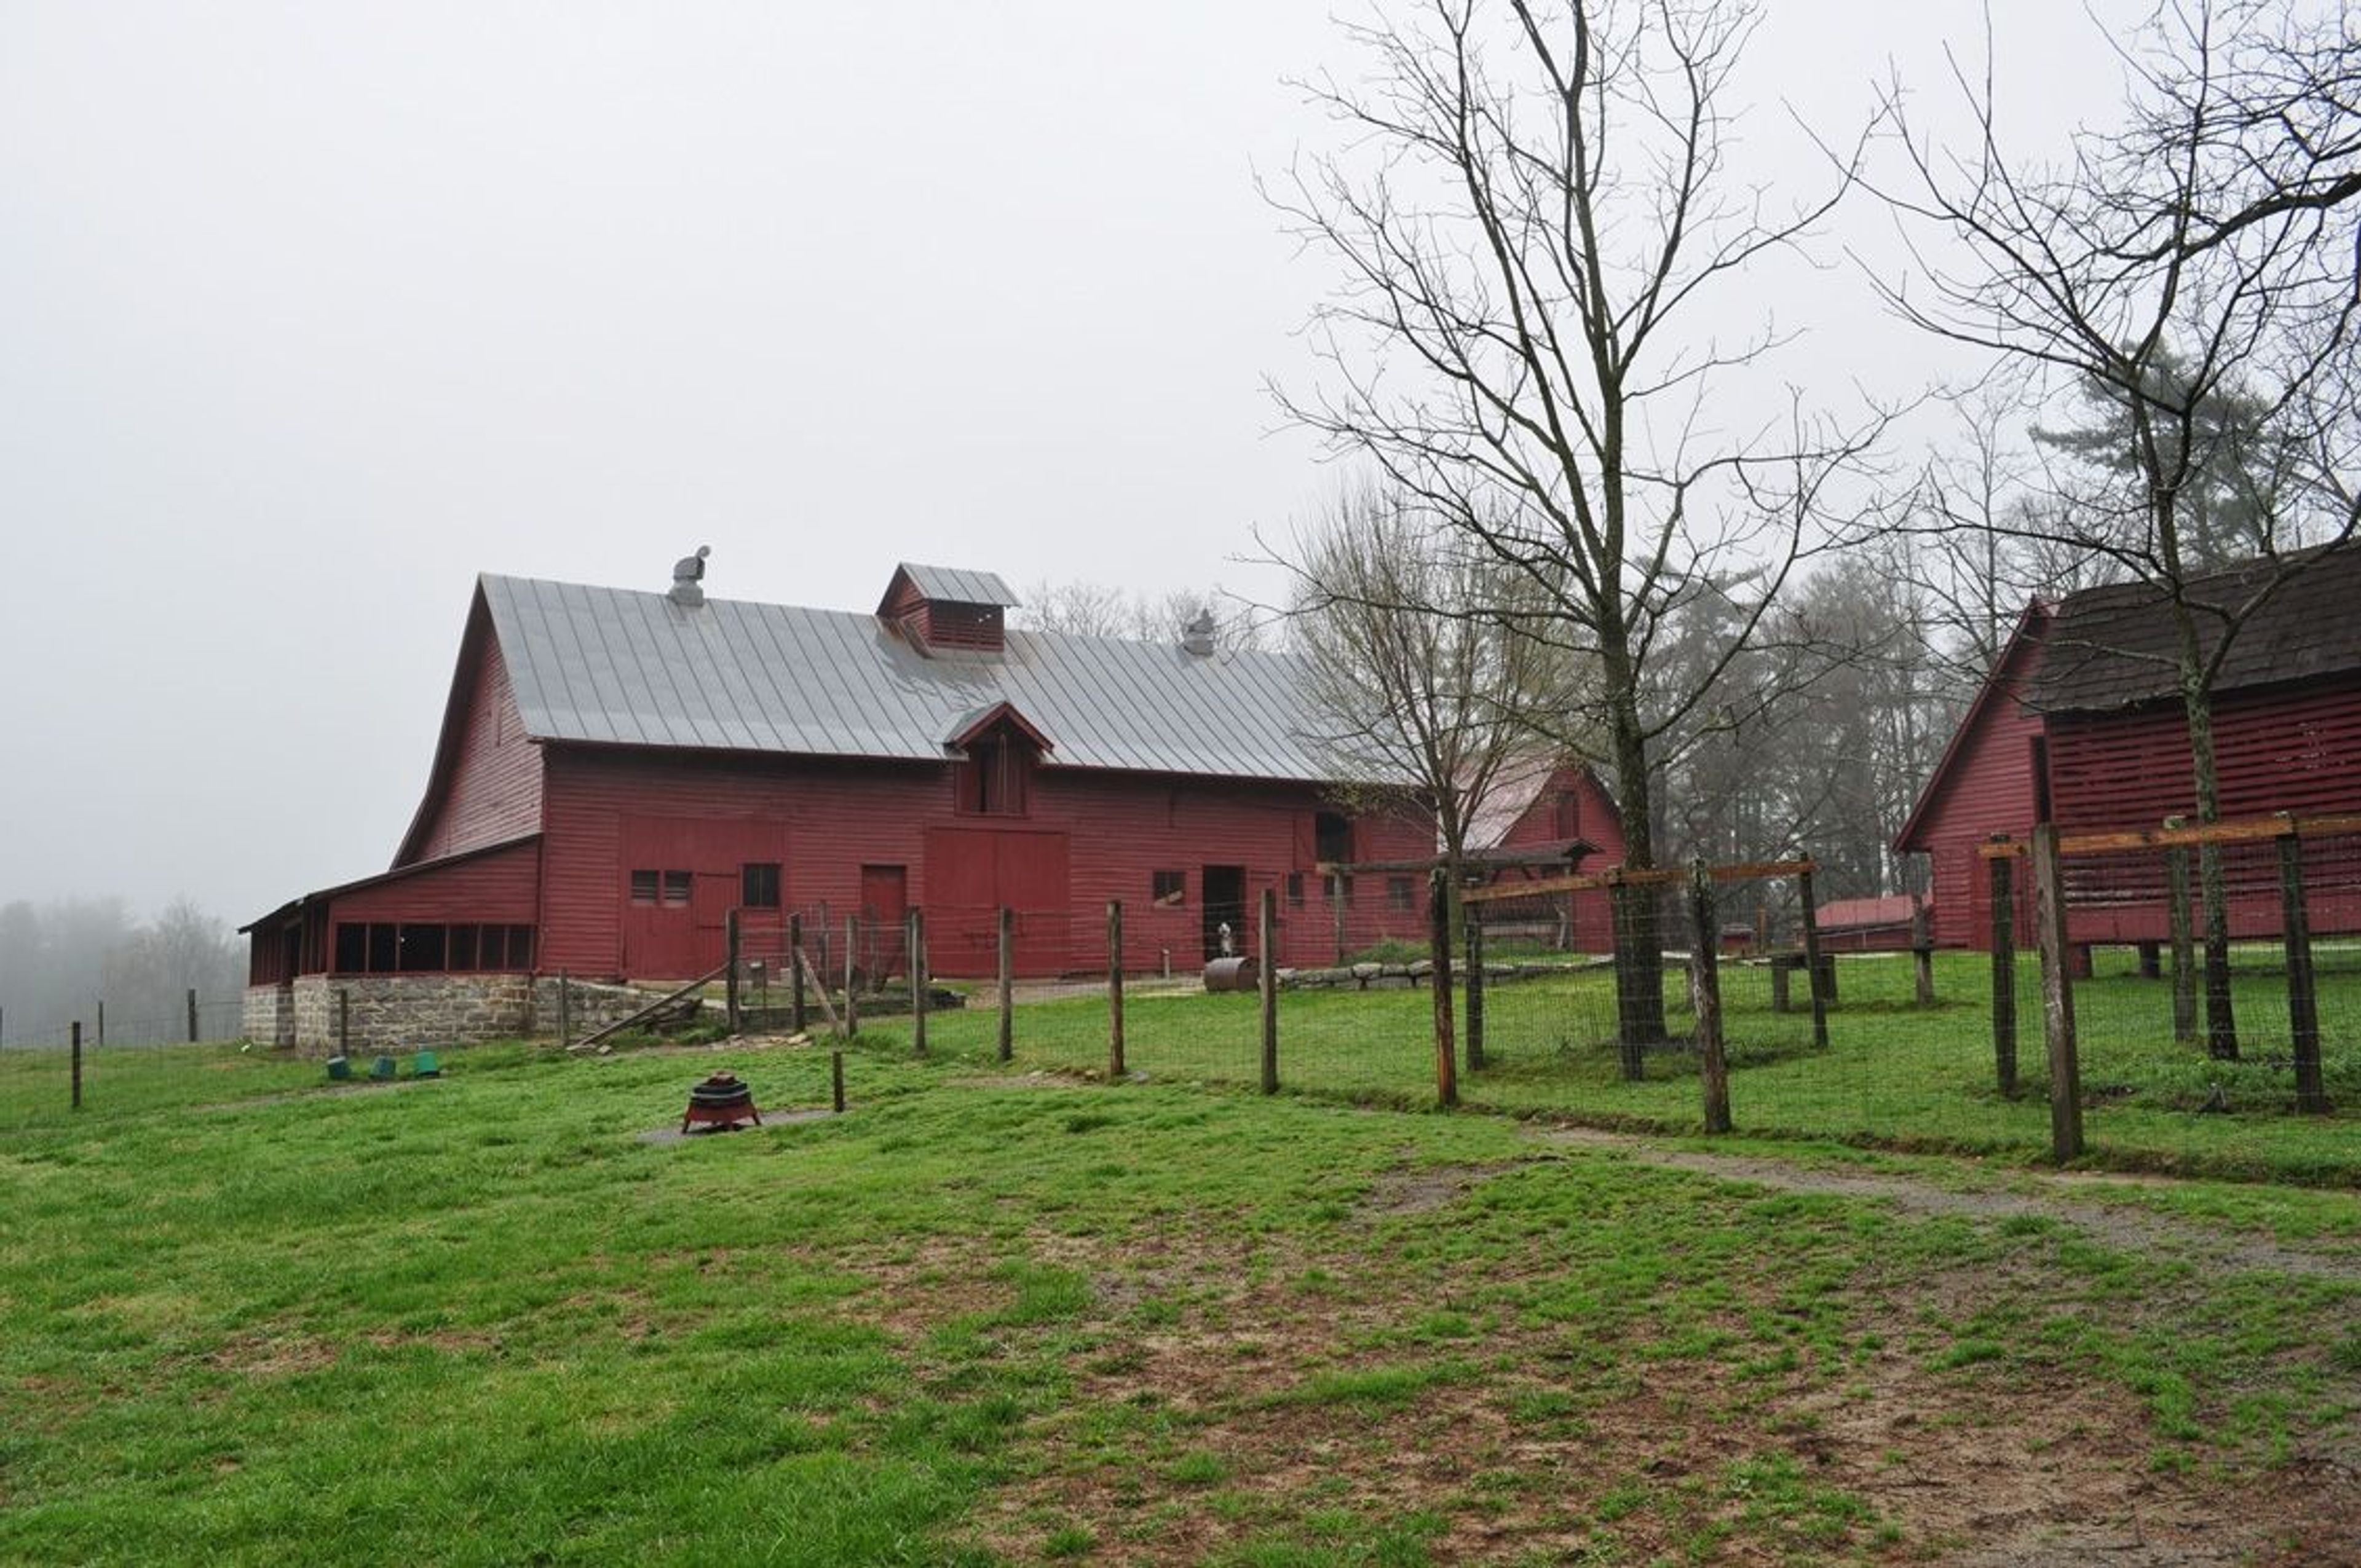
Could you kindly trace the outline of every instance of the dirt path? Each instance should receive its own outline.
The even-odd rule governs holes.
[[[2260,1270],[2361,1282],[2361,1245],[2294,1247],[2252,1233],[2241,1234],[2120,1203],[2093,1200],[2099,1184],[2173,1186],[2162,1179],[2026,1174],[2038,1191],[1960,1190],[1903,1174],[1816,1168],[1758,1156],[1711,1153],[1669,1147],[1643,1136],[1577,1128],[1557,1128],[1539,1135],[1552,1146],[1612,1152],[1642,1164],[1714,1176],[1783,1191],[1887,1201],[1906,1213],[1994,1220],[2028,1216],[2069,1224],[2114,1250],[2243,1270]]]

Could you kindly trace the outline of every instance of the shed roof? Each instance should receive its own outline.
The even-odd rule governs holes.
[[[983,658],[930,659],[874,615],[725,599],[686,608],[657,593],[486,575],[479,585],[527,734],[549,741],[935,762],[958,754],[948,742],[996,704],[1009,704],[1045,737],[1059,766],[1314,782],[1334,781],[1339,770],[1320,750],[1293,655],[1249,652],[1192,656],[1178,645],[1019,630],[1008,633],[1005,651]]]
[[[2173,622],[2165,596],[2147,584],[2117,584],[2084,590],[2059,600],[2044,639],[2043,657],[2026,689],[2026,702],[2037,710],[2060,712],[2110,710],[2175,696],[2179,691]],[[2361,670],[2361,546],[2314,552],[2239,628],[2213,686],[2219,693]],[[2201,644],[2208,652],[2218,646],[2224,629],[2291,560],[2251,561],[2187,584],[2183,595],[2194,609]]]

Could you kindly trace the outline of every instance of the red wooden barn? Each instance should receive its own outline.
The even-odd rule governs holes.
[[[2186,720],[2175,683],[2171,623],[2156,594],[2136,584],[2099,587],[2028,608],[1898,835],[1895,848],[1929,856],[1938,944],[1983,948],[1990,938],[1990,888],[1977,846],[1996,833],[2021,838],[2045,819],[2069,833],[2158,828],[2167,817],[2196,816]],[[2215,685],[2214,714],[2221,815],[2227,820],[2288,811],[2314,816],[2361,810],[2361,548],[2324,554],[2251,616],[2232,644]],[[2161,862],[2153,856],[2070,865],[2069,934],[2081,942],[2157,942],[2166,936]],[[2278,884],[2267,847],[2233,866],[2233,936],[2263,937],[2279,932]],[[2349,868],[2329,866],[2312,912],[2314,930],[2361,928]],[[2210,636],[2220,632],[2202,607],[2240,605],[2254,590],[2257,567],[2242,567],[2194,583],[2186,590]]]
[[[1590,768],[1537,755],[1515,760],[1501,768],[1471,816],[1469,838],[1472,853],[1554,852],[1565,857],[1565,863],[1497,870],[1490,878],[1498,885],[1562,874],[1569,869],[1588,872],[1623,863],[1626,852],[1620,809]],[[1559,948],[1598,954],[1612,948],[1611,913],[1605,890],[1594,890],[1493,905],[1488,912],[1488,925],[1501,930],[1521,927],[1521,934]]]
[[[925,907],[933,968],[950,977],[992,972],[998,908],[1016,910],[1016,967],[1029,976],[1104,967],[1104,904],[1124,901],[1129,966],[1191,968],[1217,949],[1225,923],[1243,947],[1261,890],[1277,891],[1285,962],[1330,961],[1337,926],[1319,863],[1432,856],[1430,816],[1344,813],[1289,655],[1218,650],[1202,626],[1169,644],[1006,629],[1010,593],[993,575],[902,565],[873,614],[707,598],[689,562],[671,594],[484,576],[471,603],[424,799],[386,873],[298,898],[252,925],[248,1033],[314,1045],[330,1038],[329,981],[374,1028],[382,1014],[424,1038],[512,1032],[531,1022],[534,978],[688,978],[718,966],[733,910],[758,947],[798,910],[811,929],[840,931],[848,913],[891,932],[907,905]],[[1345,934],[1353,946],[1423,932],[1422,881],[1394,875],[1344,889]]]

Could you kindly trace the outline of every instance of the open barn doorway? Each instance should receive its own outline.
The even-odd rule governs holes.
[[[1202,868],[1203,953],[1207,961],[1224,955],[1223,938],[1225,927],[1230,938],[1230,952],[1242,955],[1249,951],[1246,917],[1246,869],[1239,865],[1206,865]]]

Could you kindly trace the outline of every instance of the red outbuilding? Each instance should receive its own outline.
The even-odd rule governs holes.
[[[1941,946],[1982,948],[1990,939],[1991,888],[1977,847],[1997,834],[2021,839],[2043,820],[2068,833],[2156,829],[2169,817],[2196,816],[2187,719],[2176,685],[2172,621],[2160,597],[2137,584],[2098,587],[2028,608],[1896,838],[1896,849],[1929,857],[1936,940]],[[2290,811],[2305,816],[2361,812],[2361,548],[2323,553],[2245,620],[2213,685],[2221,817],[2227,820]],[[2070,934],[2080,942],[2156,942],[2167,935],[2160,872],[2124,868],[2117,896],[2070,900]],[[2261,580],[2258,564],[2191,583],[2185,590],[2208,644],[2218,646],[2222,610],[2244,605]],[[2234,937],[2275,936],[2279,919],[2275,872],[2232,905]],[[2323,902],[2313,921],[2349,928],[2341,894]]]
[[[353,1033],[449,1040],[514,1032],[551,1011],[551,977],[638,981],[695,977],[720,964],[732,914],[757,949],[800,911],[808,932],[840,931],[847,916],[890,935],[910,905],[925,908],[933,970],[976,977],[994,970],[998,910],[1015,910],[1016,969],[1035,977],[1104,968],[1105,904],[1124,901],[1129,967],[1191,969],[1232,940],[1244,948],[1260,893],[1277,894],[1283,962],[1330,962],[1340,928],[1353,947],[1424,932],[1423,883],[1409,876],[1330,883],[1318,866],[1433,856],[1432,816],[1416,810],[1347,814],[1336,779],[1289,654],[1216,648],[1207,621],[1164,643],[1008,629],[1013,596],[992,574],[901,565],[872,614],[706,598],[694,557],[666,594],[484,576],[472,599],[425,796],[386,874],[300,897],[253,924],[248,1034],[313,1047],[334,1037],[329,992],[361,1013]],[[1531,803],[1600,844],[1611,806],[1565,805],[1587,784]]]

